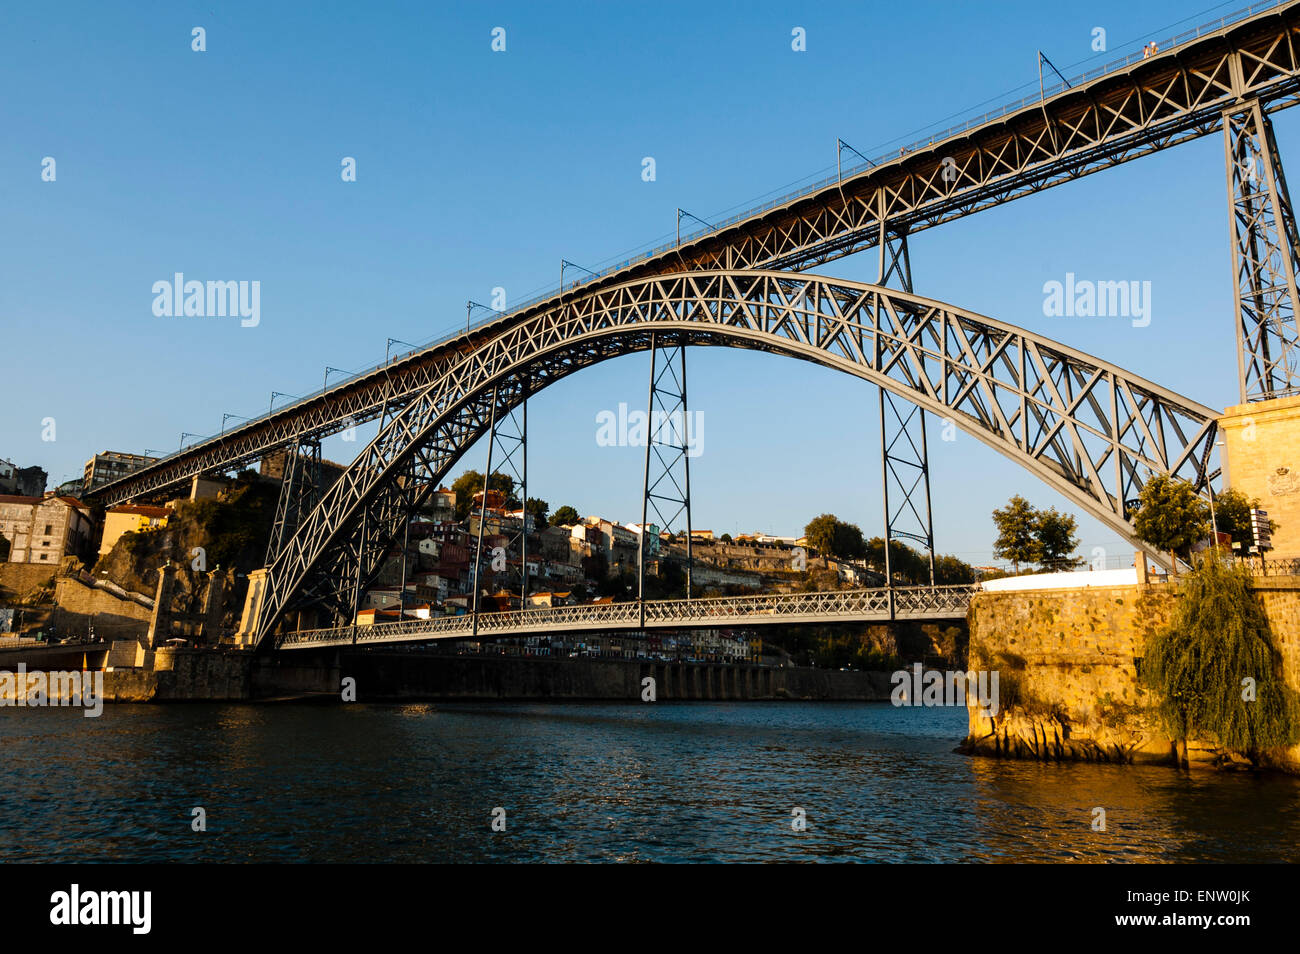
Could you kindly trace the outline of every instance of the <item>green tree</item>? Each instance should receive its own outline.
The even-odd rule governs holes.
[[[1239,550],[1245,554],[1254,543],[1254,538],[1251,526],[1250,511],[1260,507],[1259,498],[1248,498],[1240,490],[1228,489],[1216,495],[1213,518],[1219,532],[1228,534],[1232,542],[1240,545]],[[1270,529],[1275,531],[1278,525],[1276,521],[1269,519]]]
[[[539,498],[529,497],[526,506],[526,513],[532,515],[534,520],[534,529],[539,531],[548,527],[548,521],[547,517],[549,509],[549,503]]]
[[[1170,737],[1181,743],[1185,760],[1187,739],[1213,737],[1223,746],[1255,758],[1264,750],[1288,746],[1297,741],[1296,696],[1281,677],[1281,658],[1271,634],[1268,619],[1252,588],[1252,578],[1247,568],[1234,565],[1210,551],[1181,582],[1177,606],[1170,624],[1148,639],[1142,666],[1142,682],[1157,693],[1156,712]]]
[[[565,505],[557,509],[551,517],[551,521],[552,525],[561,526],[572,526],[578,524],[581,518],[576,509],[571,506]]]
[[[1155,474],[1147,481],[1139,496],[1139,508],[1133,517],[1134,531],[1139,540],[1171,556],[1173,572],[1177,574],[1177,560],[1179,555],[1188,556],[1192,545],[1207,535],[1210,514],[1209,507],[1195,492],[1190,484],[1165,474]]]
[[[896,579],[915,584],[929,584],[929,566],[927,558],[899,540],[892,540],[890,546],[890,569]],[[865,555],[867,563],[875,569],[883,573],[885,566],[883,537],[874,537],[865,543]],[[936,563],[936,580],[938,575]]]
[[[719,542],[728,543],[732,542],[732,537],[729,533],[723,532],[719,538]]]
[[[1075,532],[1077,525],[1076,520],[1072,515],[1059,513],[1054,507],[1043,511],[1039,511],[1034,529],[1034,537],[1038,545],[1038,560],[1045,568],[1057,571],[1069,569],[1079,565],[1082,561],[1073,556],[1079,542]]]
[[[835,535],[835,528],[839,521],[834,515],[824,513],[814,518],[804,527],[804,535],[809,545],[820,553],[828,554],[833,551]]]
[[[865,556],[867,552],[861,529],[854,524],[841,521],[832,514],[821,514],[808,523],[803,532],[810,545],[823,555],[835,556],[841,559],[856,559]]]
[[[1038,525],[1038,513],[1028,501],[1019,495],[1014,495],[1006,507],[994,510],[992,515],[998,535],[994,543],[993,557],[1011,561],[1017,574],[1021,563],[1036,562],[1042,549],[1037,535]]]
[[[953,555],[938,555],[935,562],[936,584],[941,585],[950,585],[970,583],[975,582],[975,572],[973,567]]]
[[[483,489],[483,475],[475,470],[470,470],[461,475],[452,485],[452,489],[456,494],[456,520],[465,520],[474,506],[474,495]],[[510,475],[497,472],[492,475],[490,489],[499,491],[506,497],[506,506],[518,508],[519,504],[514,495],[514,479]]]

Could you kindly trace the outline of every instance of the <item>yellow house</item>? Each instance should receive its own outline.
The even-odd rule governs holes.
[[[120,537],[126,533],[160,528],[166,525],[171,512],[168,508],[146,505],[121,505],[108,509],[105,513],[103,533],[99,554],[101,556],[111,551]]]

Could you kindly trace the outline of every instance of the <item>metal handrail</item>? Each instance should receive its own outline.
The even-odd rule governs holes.
[[[819,616],[851,616],[889,610],[890,589],[886,588],[723,597],[699,599],[646,601],[645,618],[648,623],[680,622],[684,624],[752,620],[758,617]],[[525,632],[540,626],[636,623],[640,618],[640,603],[633,601],[621,603],[590,604],[479,613],[478,629],[479,633]],[[473,633],[473,614],[363,625],[349,625],[284,634],[276,640],[277,649],[329,642],[375,641],[413,635],[435,638]],[[899,587],[892,590],[895,610],[961,609],[969,605],[970,597],[979,587],[973,583],[932,587]]]

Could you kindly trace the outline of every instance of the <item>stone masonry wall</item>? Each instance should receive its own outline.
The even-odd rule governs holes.
[[[148,632],[153,611],[129,599],[123,599],[106,590],[88,586],[75,577],[59,577],[56,583],[55,596],[56,607],[50,621],[52,627],[61,634],[84,633],[89,625],[93,625],[97,637],[108,640],[140,639]]]
[[[969,734],[962,747],[966,752],[1011,757],[1077,759],[1120,762],[1177,762],[1176,750],[1149,712],[1151,700],[1137,680],[1147,638],[1170,621],[1176,601],[1176,586],[1159,586],[981,593],[973,599],[970,617],[970,668],[999,671],[1001,710],[993,718],[974,707],[969,709]],[[1292,688],[1300,689],[1300,577],[1261,579],[1257,587],[1283,657],[1285,678]],[[1187,753],[1191,765],[1240,764],[1242,760],[1208,742],[1191,741]],[[1277,767],[1300,772],[1300,745],[1275,759]]]

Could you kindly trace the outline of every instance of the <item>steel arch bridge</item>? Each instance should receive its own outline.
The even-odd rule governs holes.
[[[352,619],[359,595],[378,572],[383,557],[403,526],[470,446],[526,397],[587,366],[662,344],[745,348],[807,360],[863,379],[945,419],[1022,466],[1137,545],[1125,508],[1151,473],[1172,473],[1204,492],[1217,474],[1209,472],[1218,412],[1104,361],[1013,325],[910,293],[803,273],[740,270],[679,273],[594,289],[511,327],[455,360],[439,378],[385,420],[378,434],[286,539],[252,594],[245,629],[262,643],[289,610],[306,603],[330,607],[337,622]]]
[[[1300,3],[1266,1],[1166,40],[1155,57],[1132,56],[995,110],[900,152],[845,167],[834,176],[606,270],[583,285],[606,287],[654,275],[696,270],[814,267],[919,232],[1222,131],[1227,169],[1241,397],[1243,402],[1300,390],[1300,333],[1295,324],[1298,233],[1269,117],[1300,102]],[[197,476],[242,467],[301,439],[315,440],[381,416],[440,378],[466,351],[563,302],[569,293],[562,286],[559,295],[544,296],[352,377],[187,446],[109,484],[88,489],[88,496],[104,506],[168,492]]]

